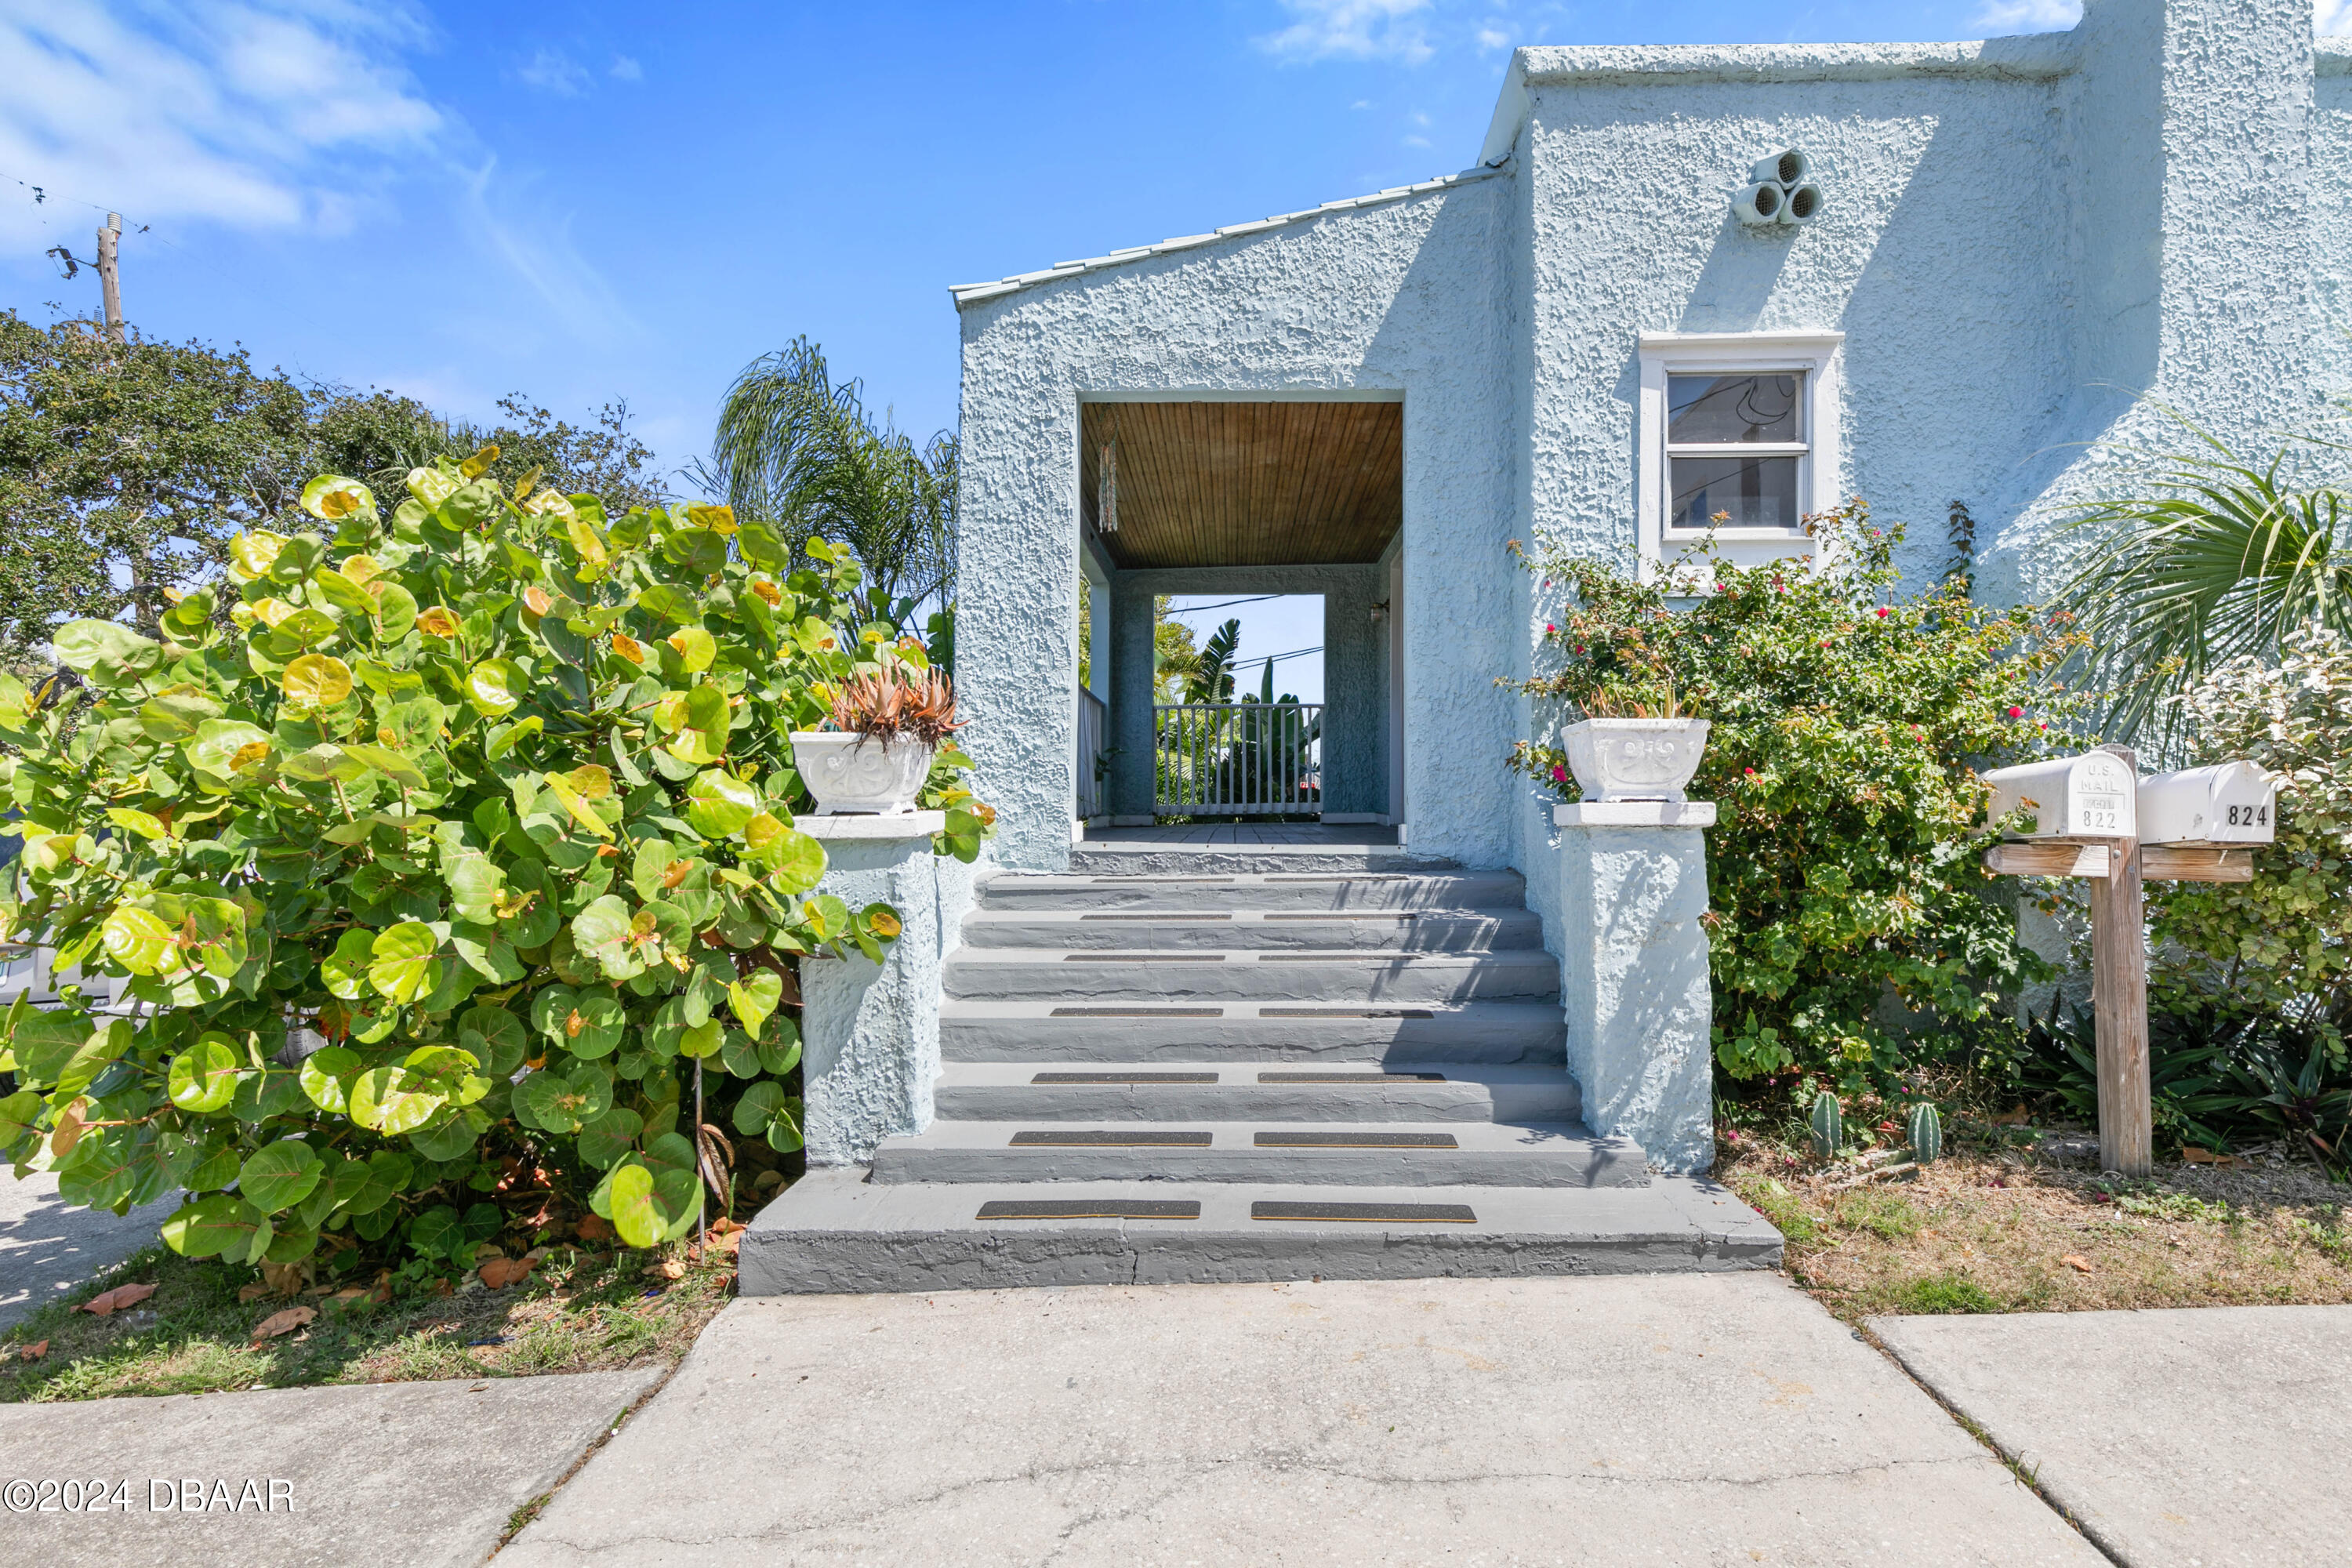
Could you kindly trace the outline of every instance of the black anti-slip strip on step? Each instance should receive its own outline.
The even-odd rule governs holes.
[[[1078,952],[1066,954],[1064,961],[1077,963],[1221,963],[1225,961],[1224,953],[1198,953],[1150,952],[1121,953],[1097,952]]]
[[[1230,877],[1133,876],[1113,875],[1093,877],[1090,881],[1100,884],[1205,884],[1221,885],[1233,883],[1236,879]]]
[[[1254,1146],[1265,1148],[1459,1149],[1455,1136],[1447,1133],[1351,1131],[1337,1132],[1290,1131],[1256,1132]]]
[[[1220,1076],[1214,1072],[1113,1071],[1040,1072],[1030,1080],[1033,1085],[1194,1085],[1217,1083]]]
[[[1223,1007],[1146,1007],[1065,1006],[1054,1008],[1049,1016],[1055,1017],[1192,1018],[1222,1018],[1224,1015]]]
[[[1265,921],[1408,921],[1423,918],[1422,912],[1360,912],[1315,911],[1270,913],[1262,917]]]
[[[1382,951],[1337,951],[1297,953],[1263,953],[1258,955],[1258,963],[1393,963],[1440,958],[1463,959],[1486,956],[1482,954]]]
[[[1401,880],[1412,879],[1409,875],[1398,873],[1360,873],[1355,874],[1302,875],[1269,875],[1264,879],[1270,884],[1321,884],[1352,882]]]
[[[1381,1223],[1475,1223],[1475,1214],[1468,1205],[1440,1204],[1309,1203],[1258,1201],[1250,1205],[1253,1220],[1296,1220]]]
[[[1116,913],[1085,913],[1080,916],[1081,921],[1229,921],[1232,918],[1231,913],[1150,912],[1119,912]]]
[[[1430,1019],[1436,1016],[1429,1009],[1409,1008],[1286,1007],[1262,1006],[1259,1011],[1260,1018]]]
[[[1056,1200],[991,1201],[982,1205],[975,1217],[980,1220],[1028,1219],[1084,1219],[1099,1218],[1195,1220],[1201,1216],[1201,1204],[1196,1201],[1097,1199],[1060,1199]]]
[[[1013,1136],[1008,1147],[1114,1148],[1118,1147],[1197,1148],[1212,1146],[1213,1134],[1205,1131],[1156,1131],[1117,1130],[1041,1130],[1019,1131]]]
[[[1288,1071],[1260,1071],[1255,1079],[1260,1084],[1377,1085],[1402,1082],[1446,1082],[1445,1075],[1435,1073],[1390,1073]]]

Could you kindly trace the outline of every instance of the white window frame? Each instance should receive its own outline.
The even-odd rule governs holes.
[[[1783,559],[1814,560],[1816,542],[1793,529],[1725,526],[1711,530],[1669,529],[1665,520],[1672,491],[1666,445],[1668,375],[1706,374],[1795,374],[1802,377],[1801,426],[1807,448],[1799,460],[1797,492],[1801,513],[1830,511],[1841,501],[1843,468],[1841,415],[1843,332],[1766,332],[1711,334],[1645,332],[1639,337],[1637,535],[1643,580],[1653,581],[1673,558],[1711,533],[1724,556],[1743,566]]]

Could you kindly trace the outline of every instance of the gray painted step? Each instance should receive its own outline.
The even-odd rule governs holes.
[[[1288,1000],[1457,1002],[1476,999],[1542,999],[1559,994],[1559,963],[1540,948],[1481,954],[1276,953],[1244,951],[1172,954],[1140,949],[1099,950],[999,949],[963,947],[943,966],[943,990],[951,997],[1073,1001],[1216,999],[1264,1002]]]
[[[1570,1121],[1579,1117],[1581,1100],[1576,1084],[1559,1068],[1490,1064],[1416,1064],[1386,1067],[1386,1077],[1366,1065],[1342,1064],[1328,1075],[1339,1081],[1261,1081],[1265,1075],[1314,1070],[1274,1065],[1163,1061],[1136,1068],[1066,1062],[951,1062],[944,1064],[933,1094],[938,1117],[953,1120],[1012,1121],[1113,1121],[1402,1122]],[[1087,1075],[1130,1081],[1067,1081]]]
[[[1398,1060],[1437,1065],[1454,1062],[1564,1063],[1563,1011],[1553,1002],[1481,1001],[1452,1005],[1266,1003],[1238,1001],[1212,1004],[1113,1004],[950,999],[942,1007],[940,1028],[945,1059],[1122,1063],[1170,1061],[1320,1062]],[[1354,1011],[1388,1016],[1286,1016],[1282,1014],[1341,1013]]]
[[[1538,949],[1541,944],[1541,922],[1528,910],[1159,910],[974,911],[962,924],[963,943],[975,948],[1212,950],[1482,952]]]
[[[998,874],[984,879],[977,889],[976,908],[992,912],[1043,909],[1060,910],[1171,909],[1197,910],[1276,910],[1521,909],[1525,902],[1524,880],[1514,871],[1468,871],[1427,875],[1399,873],[1371,874],[1310,873],[1241,874],[1200,871],[1152,876]]]
[[[1070,870],[1086,874],[1149,875],[1196,872],[1244,873],[1409,871],[1454,870],[1454,862],[1409,856],[1390,846],[1358,848],[1287,847],[1275,845],[1205,847],[1079,843],[1071,848]]]
[[[743,1295],[982,1289],[1024,1286],[1446,1277],[1513,1277],[1777,1268],[1782,1252],[1780,1235],[1725,1188],[1701,1179],[1656,1176],[1647,1186],[1591,1188],[1456,1187],[1349,1188],[1161,1182],[1072,1184],[1072,1194],[1117,1201],[1198,1202],[1201,1217],[1191,1220],[978,1220],[984,1202],[1037,1197],[1039,1184],[870,1184],[855,1169],[813,1171],[762,1211],[742,1236],[739,1287]],[[1253,1204],[1334,1200],[1375,1204],[1462,1205],[1476,1215],[1470,1225],[1253,1220]]]
[[[1644,1152],[1631,1139],[1597,1137],[1580,1123],[1381,1122],[1363,1125],[1192,1122],[1086,1123],[941,1121],[920,1134],[887,1140],[876,1152],[871,1175],[876,1183],[1192,1182],[1399,1186],[1455,1185],[1556,1187],[1643,1186],[1648,1183]]]

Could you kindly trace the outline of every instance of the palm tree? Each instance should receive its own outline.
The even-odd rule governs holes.
[[[821,536],[849,547],[865,571],[858,605],[865,618],[903,626],[919,606],[934,599],[952,609],[960,447],[953,432],[940,431],[922,448],[863,406],[859,381],[833,382],[821,348],[803,337],[748,364],[730,389],[720,409],[709,463],[695,465],[701,484],[724,496],[740,521],[765,522],[800,559],[809,538]]]
[[[2071,519],[2068,531],[2093,536],[2060,600],[2091,638],[2088,676],[2105,695],[2105,728],[2125,739],[2143,734],[2161,752],[2180,740],[2177,699],[2213,668],[2242,654],[2274,661],[2286,635],[2308,624],[2352,633],[2352,541],[2346,536],[2351,494],[2331,483],[2297,486],[2294,444],[2260,464],[2237,458],[2223,443],[2182,421],[2202,448],[2158,458],[2145,471],[2145,493],[2094,505]]]

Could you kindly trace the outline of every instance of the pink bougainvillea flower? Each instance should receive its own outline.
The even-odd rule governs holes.
[[[1556,624],[1547,623],[1546,630],[1548,635],[1553,635],[1557,634],[1558,630]]]
[[[1569,776],[1569,772],[1564,765],[1555,764],[1551,770],[1551,777],[1555,783],[1565,783]]]
[[[1881,606],[1876,611],[1877,616],[1882,620],[1887,617],[1891,612],[1888,607]]]
[[[2012,706],[2007,710],[2007,716],[2012,720],[2021,719],[2024,715],[2024,710],[2021,707]]]

